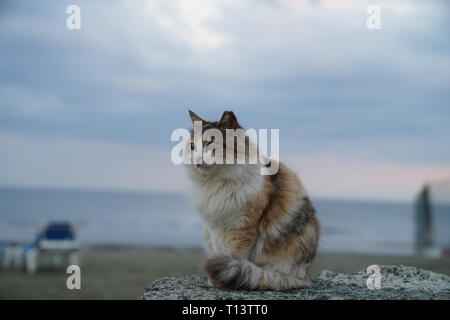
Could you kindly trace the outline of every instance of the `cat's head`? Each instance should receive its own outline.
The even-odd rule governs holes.
[[[188,166],[193,169],[208,174],[213,174],[219,170],[232,169],[233,166],[242,164],[242,161],[248,161],[248,156],[251,144],[243,129],[240,125],[233,111],[224,111],[221,117],[218,121],[207,121],[203,119],[191,110],[189,110],[189,114],[192,121],[193,127],[191,131],[191,138],[187,147],[191,153],[191,164]],[[233,132],[234,136],[230,137]],[[241,159],[240,164],[238,159]]]

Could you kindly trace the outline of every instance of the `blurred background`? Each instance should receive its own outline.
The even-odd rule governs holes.
[[[4,0],[0,2],[0,244],[0,256],[3,266],[0,276],[0,298],[63,299],[96,298],[137,298],[148,283],[162,276],[201,272],[202,223],[184,194],[188,184],[183,168],[172,164],[170,135],[175,128],[189,128],[188,107],[209,121],[218,119],[224,110],[233,110],[244,128],[280,128],[280,159],[298,172],[317,209],[324,229],[314,275],[322,269],[344,272],[361,270],[372,264],[410,264],[449,275],[450,219],[450,37],[449,3],[445,1],[275,0],[98,0],[46,1]],[[65,221],[74,233],[82,272],[82,290],[67,290],[64,261],[54,261],[60,268],[41,260],[40,240],[56,235],[42,230],[49,221]],[[81,11],[81,30],[66,28],[68,5],[77,4]],[[368,5],[378,5],[381,15],[381,29],[367,29]],[[26,273],[29,259],[37,259],[37,270]]]

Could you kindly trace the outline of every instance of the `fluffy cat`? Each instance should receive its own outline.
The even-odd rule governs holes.
[[[306,288],[312,284],[308,276],[308,270],[315,257],[319,239],[320,225],[313,206],[306,193],[300,180],[295,173],[279,162],[279,171],[273,175],[261,175],[259,169],[262,164],[214,164],[210,165],[200,164],[187,165],[192,186],[191,190],[194,203],[205,224],[204,236],[206,244],[207,258],[205,268],[210,283],[217,288],[235,290],[268,290],[283,291],[295,288]],[[227,129],[242,129],[232,111],[225,111],[220,120],[215,122],[205,121],[189,110],[191,121],[202,121],[203,131],[213,128],[223,132]],[[192,138],[189,146],[196,148]],[[233,148],[224,142],[224,148]],[[209,142],[202,141],[204,148]],[[246,139],[246,144],[253,143]]]

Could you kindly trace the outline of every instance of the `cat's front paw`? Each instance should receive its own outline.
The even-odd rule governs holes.
[[[312,281],[310,279],[306,279],[307,278],[303,279],[296,279],[294,284],[293,287],[295,289],[307,289],[312,287]]]

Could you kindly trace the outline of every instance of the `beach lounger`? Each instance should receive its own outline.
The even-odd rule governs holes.
[[[50,222],[44,226],[38,234],[34,243],[30,245],[23,247],[23,251],[25,258],[25,265],[28,273],[32,273],[36,272],[38,268],[39,258],[42,255],[51,255],[53,264],[56,266],[63,266],[65,258],[69,265],[79,265],[79,244],[76,238],[74,227],[69,222]]]

